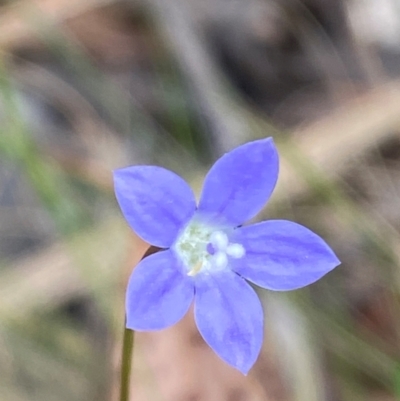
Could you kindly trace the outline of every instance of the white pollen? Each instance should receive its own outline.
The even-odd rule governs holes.
[[[234,258],[238,259],[243,257],[245,254],[245,250],[242,244],[231,244],[233,243],[229,244],[226,250],[226,253],[233,258]]]
[[[215,231],[211,234],[210,241],[214,248],[218,251],[225,251],[228,245],[229,241],[227,236],[224,232],[220,231]]]
[[[225,268],[228,264],[228,260],[227,256],[225,252],[218,252],[213,256],[212,261],[213,265],[217,268],[222,269],[220,268]]]

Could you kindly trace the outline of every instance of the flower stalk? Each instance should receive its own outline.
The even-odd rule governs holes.
[[[130,387],[130,378],[132,367],[132,361],[134,345],[134,331],[125,327],[124,329],[122,348],[121,372],[120,379],[120,394],[119,401],[129,401]]]

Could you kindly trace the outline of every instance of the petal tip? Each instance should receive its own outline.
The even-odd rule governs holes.
[[[118,176],[124,168],[115,168],[117,169],[113,169],[112,172],[113,180],[115,181]]]
[[[273,137],[271,136],[269,137],[263,138],[259,140],[261,142],[270,143],[275,145],[275,142]]]
[[[254,140],[255,141],[248,142],[242,145],[242,146],[251,145],[265,146],[271,148],[277,153],[277,150],[275,142],[273,137],[271,135],[270,137],[258,139]]]
[[[272,136],[265,138],[261,139],[261,141],[270,142],[274,144],[274,138]]]
[[[341,260],[334,254],[334,257],[335,261],[333,262],[334,266],[333,268],[334,268],[342,264]]]
[[[119,175],[125,170],[129,168],[130,167],[120,167],[112,170],[112,174],[114,178],[114,179]]]
[[[253,361],[253,362],[245,364],[234,366],[234,368],[235,368],[245,376],[247,376],[248,375],[250,370],[251,370],[255,363],[255,361]]]
[[[327,273],[329,272],[338,266],[342,263],[340,259],[337,256],[332,248],[324,241],[323,241],[326,248],[326,249],[330,251],[330,260],[327,260],[326,263],[329,267],[327,271]]]

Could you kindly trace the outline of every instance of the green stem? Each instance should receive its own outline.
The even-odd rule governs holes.
[[[134,331],[126,328],[124,330],[122,349],[121,374],[120,379],[120,401],[129,401],[130,381],[130,377],[132,365],[132,357],[134,345]]]

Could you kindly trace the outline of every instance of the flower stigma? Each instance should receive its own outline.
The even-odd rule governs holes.
[[[177,239],[173,247],[175,251],[182,261],[187,270],[187,275],[194,276],[201,272],[203,273],[207,272],[218,271],[228,268],[229,258],[241,258],[246,254],[243,245],[236,243],[230,243],[228,236],[223,230],[207,225],[196,220],[192,220],[185,228],[181,234]]]

